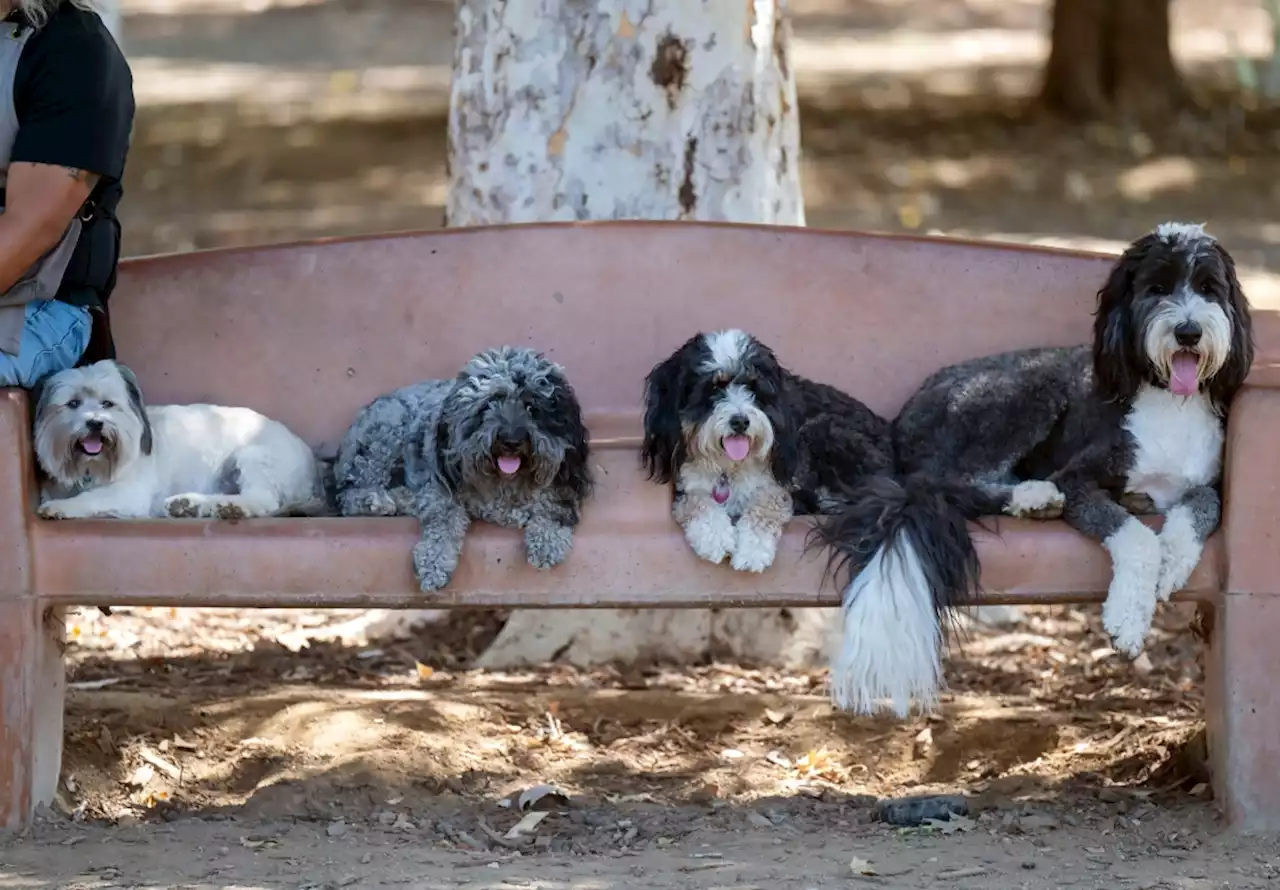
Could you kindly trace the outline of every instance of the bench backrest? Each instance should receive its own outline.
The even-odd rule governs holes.
[[[205,401],[249,405],[283,421],[325,452],[331,451],[361,405],[382,392],[425,377],[450,377],[478,349],[505,343],[533,345],[563,364],[579,393],[596,438],[638,435],[643,378],[652,366],[697,330],[734,326],[758,333],[794,371],[838,385],[890,416],[928,373],[951,361],[1011,348],[1083,342],[1089,337],[1093,301],[1112,259],[1095,255],[966,242],[753,226],[632,222],[481,228],[205,252],[126,261],[111,305],[120,358],[135,368],[149,402]]]

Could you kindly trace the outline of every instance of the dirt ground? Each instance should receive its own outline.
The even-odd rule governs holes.
[[[1130,665],[1110,651],[1093,609],[1033,609],[1014,627],[975,629],[947,666],[953,690],[940,717],[897,722],[834,715],[824,698],[824,676],[719,664],[582,672],[556,666],[519,675],[475,672],[467,665],[498,628],[496,615],[463,615],[397,640],[364,640],[339,633],[346,613],[140,609],[72,614],[67,744],[60,804],[24,836],[0,840],[0,881],[14,888],[339,888],[343,887],[774,888],[873,886],[1221,888],[1270,886],[1280,873],[1275,842],[1227,832],[1214,812],[1203,767],[1201,646],[1182,607],[1163,610],[1147,656]],[[1163,218],[1205,219],[1236,252],[1255,301],[1280,298],[1280,224],[1272,221],[1280,190],[1280,117],[1223,98],[1152,133],[1109,126],[1070,128],[1026,111],[1044,45],[1044,0],[794,0],[808,218],[813,226],[944,233],[1113,248]],[[124,0],[126,37],[140,104],[123,213],[128,254],[439,225],[445,189],[443,116],[447,101],[451,4],[437,0]],[[1176,50],[1206,103],[1230,81],[1232,39],[1252,54],[1270,51],[1261,3],[1175,0]],[[970,818],[922,829],[899,829],[874,821],[875,799],[931,791],[967,794]],[[521,832],[520,791],[554,783],[541,823]]]

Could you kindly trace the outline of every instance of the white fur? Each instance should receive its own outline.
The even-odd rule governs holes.
[[[1202,554],[1203,546],[1195,531],[1191,509],[1184,505],[1178,505],[1169,510],[1159,537],[1161,548],[1161,565],[1156,597],[1162,602],[1168,601],[1172,593],[1183,587],[1196,567]]]
[[[742,330],[732,329],[707,334],[705,342],[711,357],[703,368],[704,373],[713,373],[719,371],[732,369],[738,365],[750,344],[749,336]]]
[[[1010,515],[1018,517],[1048,509],[1061,510],[1065,501],[1063,494],[1053,482],[1041,480],[1029,480],[1020,483],[1013,488],[1006,510]]]
[[[1206,232],[1203,223],[1165,222],[1156,226],[1156,235],[1165,240],[1173,242],[1179,241],[1188,242],[1198,240],[1214,241],[1213,236]]]
[[[1214,483],[1220,477],[1224,437],[1222,420],[1214,411],[1206,395],[1178,396],[1165,389],[1144,385],[1134,400],[1123,424],[1135,439],[1135,451],[1127,479],[1126,491],[1147,494],[1159,511],[1164,512],[1179,502],[1190,488]]]
[[[167,517],[172,516],[239,518],[268,516],[316,505],[319,495],[317,462],[310,448],[282,424],[248,408],[199,404],[156,406],[144,409],[152,434],[151,454],[142,453],[143,418],[131,404],[127,386],[115,362],[103,362],[59,373],[45,384],[52,388],[36,421],[37,454],[43,467],[55,480],[43,493],[39,515],[46,519]],[[67,478],[59,457],[72,452],[75,441],[84,436],[89,421],[101,422],[114,439],[114,469],[107,475]],[[236,483],[231,493],[224,492],[228,467],[234,467]]]
[[[831,669],[831,697],[837,708],[860,714],[873,714],[886,699],[899,718],[909,714],[913,698],[923,712],[934,709],[942,682],[940,650],[941,631],[919,555],[908,538],[903,537],[896,551],[878,550],[844,592],[843,637]]]
[[[1201,328],[1201,338],[1196,347],[1198,354],[1198,380],[1205,381],[1215,375],[1227,361],[1231,347],[1232,325],[1223,307],[1206,299],[1201,295],[1184,286],[1173,296],[1162,301],[1147,323],[1144,333],[1144,351],[1163,379],[1168,382],[1172,373],[1172,358],[1180,348],[1174,333],[1175,327],[1184,322],[1194,322]]]
[[[769,568],[775,559],[780,539],[745,521],[740,521],[735,528],[735,545],[732,553],[731,566],[734,570],[760,573]]]
[[[737,539],[732,521],[727,513],[722,510],[713,510],[709,509],[684,524],[685,537],[690,546],[699,557],[712,563],[719,564],[735,549]]]
[[[774,479],[764,458],[754,455],[740,462],[710,460],[700,457],[684,464],[679,471],[679,485],[684,497],[673,502],[673,516],[684,529],[687,542],[699,557],[718,564],[731,555],[731,566],[738,571],[762,572],[771,566],[776,555],[779,535],[772,535],[743,517],[752,506],[766,500],[789,501],[789,497]],[[723,476],[728,479],[729,497],[724,504],[715,504],[712,494]]]
[[[722,442],[724,438],[734,434],[729,422],[738,414],[748,419],[749,425],[745,433],[750,441],[750,455],[759,458],[765,458],[770,454],[775,443],[775,433],[769,419],[756,403],[754,396],[748,389],[738,384],[730,384],[710,415],[699,427],[690,443],[691,450],[694,454],[723,465],[726,470],[738,465],[724,454]]]
[[[1157,599],[1156,590],[1161,568],[1161,544],[1155,533],[1136,518],[1130,516],[1120,528],[1102,543],[1112,558],[1113,576],[1103,608],[1103,625],[1117,649],[1131,657],[1136,657],[1141,651],[1153,617]]]

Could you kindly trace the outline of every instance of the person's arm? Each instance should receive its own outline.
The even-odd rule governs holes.
[[[38,163],[15,162],[10,165],[5,193],[6,206],[0,217],[0,293],[10,289],[28,268],[58,243],[72,220],[89,196],[98,179],[98,175],[81,169]]]

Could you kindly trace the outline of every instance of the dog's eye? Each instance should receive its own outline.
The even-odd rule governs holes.
[[[81,400],[77,398],[73,398],[66,403],[66,407],[73,410],[78,409],[82,404]]]
[[[110,409],[115,406],[113,402],[109,400],[103,400],[100,404],[103,409]]]
[[[714,386],[718,389],[725,389],[729,384],[729,379],[725,377],[718,377],[714,379]]]
[[[1171,291],[1170,287],[1166,284],[1162,283],[1154,283],[1149,286],[1148,291],[1150,295],[1162,297],[1170,295]]]

